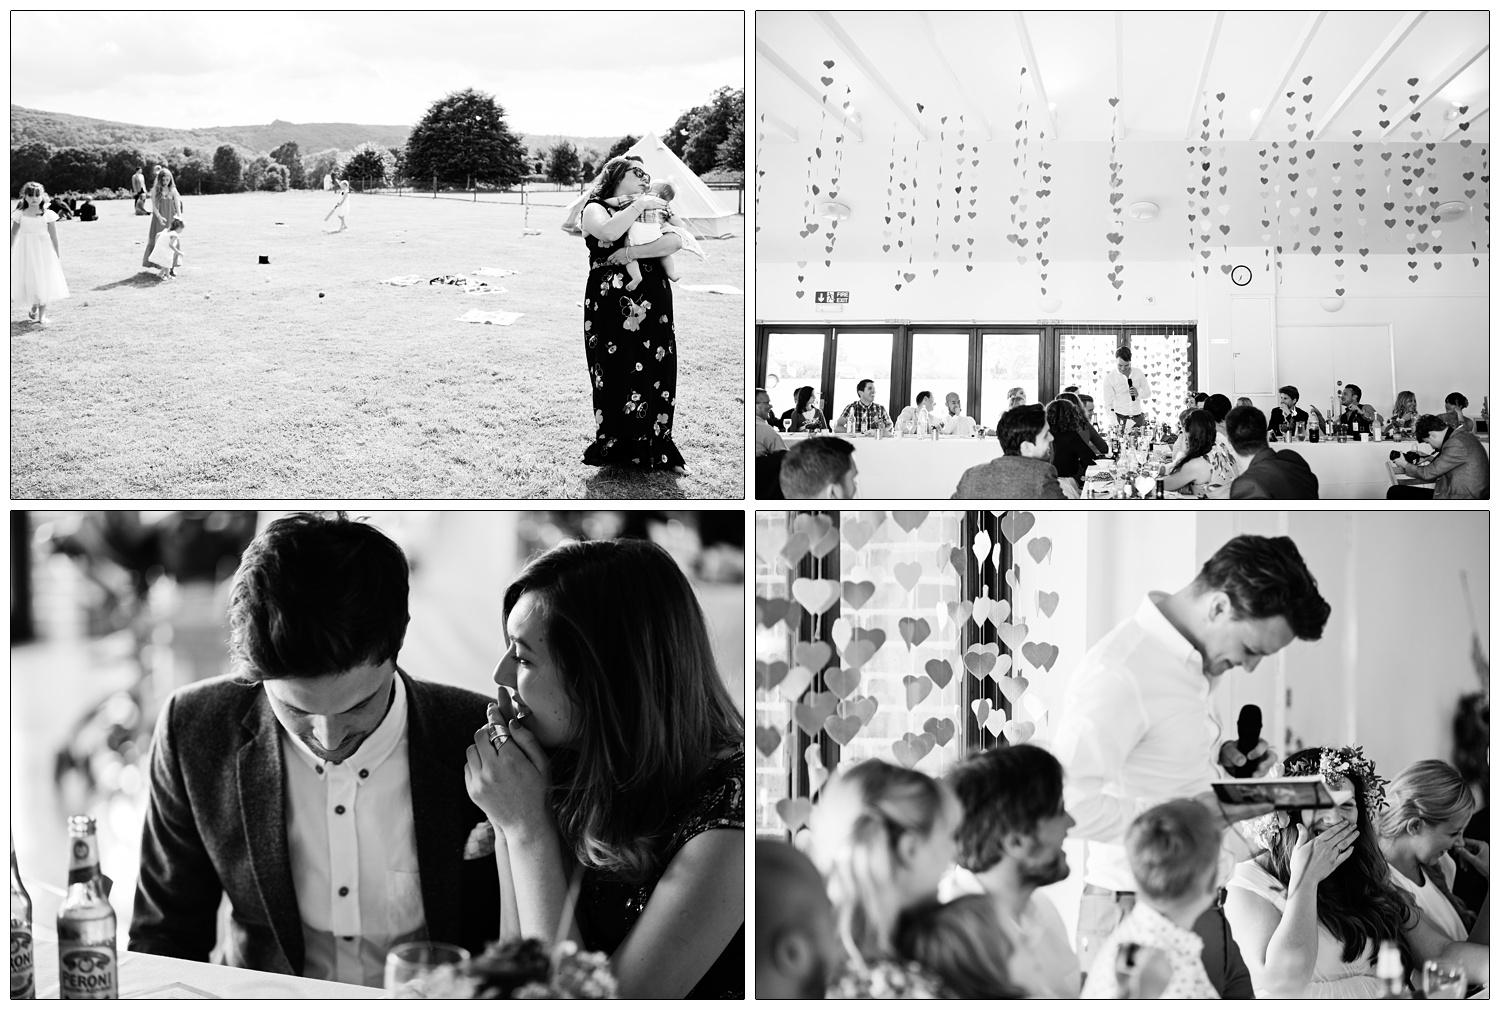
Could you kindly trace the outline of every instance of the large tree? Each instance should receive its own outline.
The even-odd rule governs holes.
[[[233,193],[241,191],[243,180],[243,163],[238,151],[231,145],[225,144],[218,147],[213,157],[213,172],[215,185],[219,192]]]
[[[298,145],[296,141],[287,141],[270,152],[270,158],[277,163],[286,167],[290,186],[296,189],[305,188],[305,178],[304,169]]]
[[[105,184],[103,178],[104,154],[100,148],[64,147],[54,152],[48,166],[48,177],[44,182],[45,188],[52,193],[95,190]]]
[[[522,143],[506,126],[503,109],[491,95],[470,88],[450,94],[434,103],[408,136],[405,157],[406,174],[415,182],[435,177],[441,182],[470,186],[478,182],[504,187],[518,183],[526,173]]]
[[[732,125],[726,140],[720,144],[716,152],[716,168],[720,170],[743,173],[745,169],[745,151],[744,144],[745,136],[743,119]]]
[[[605,162],[617,156],[625,154],[638,142],[639,138],[632,135],[626,135],[615,142],[604,157]]]
[[[728,139],[733,126],[737,123],[743,127],[745,94],[743,89],[733,90],[725,86],[717,90],[708,104],[690,110],[682,115],[663,139],[665,145],[676,154],[697,174],[703,174],[713,170],[718,162],[718,149]]]
[[[580,170],[580,163],[577,150],[574,145],[565,140],[561,140],[548,152],[547,167],[547,176],[550,181],[564,185],[570,185],[577,181]]]
[[[21,187],[30,182],[41,182],[46,189],[51,187],[48,171],[52,151],[45,143],[31,142],[12,148],[11,165],[12,196],[18,198]]]
[[[356,150],[345,166],[344,170],[347,177],[364,181],[364,185],[384,186],[391,169],[386,160],[388,153],[371,144],[367,143]]]

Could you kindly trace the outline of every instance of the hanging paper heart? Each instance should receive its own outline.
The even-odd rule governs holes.
[[[795,701],[811,686],[814,675],[814,671],[804,666],[794,665],[789,668],[779,686],[779,691],[784,700]]]
[[[995,665],[987,675],[993,680],[998,682],[1005,678],[1013,669],[1012,657],[1008,654],[1004,654],[997,657]]]
[[[805,535],[810,544],[815,544],[834,528],[831,516],[808,512],[796,514],[793,524],[793,532]]]
[[[993,703],[988,698],[982,698],[971,702],[971,708],[974,713],[977,725],[981,728],[985,726],[994,709]]]
[[[982,570],[986,558],[990,552],[992,541],[987,531],[981,529],[974,536],[971,549]]]
[[[853,638],[844,654],[844,661],[847,666],[855,668],[861,667],[876,653],[886,640],[886,633],[879,629],[865,629],[855,628]]]
[[[925,734],[918,735],[907,732],[892,745],[892,751],[896,758],[904,767],[911,769],[932,750],[936,743],[935,739],[929,735]]]
[[[1030,628],[1025,623],[1013,623],[1005,622],[997,626],[997,634],[1012,652],[1018,651],[1025,640]]]
[[[1017,564],[1005,573],[1005,580],[1014,593],[1019,591],[1019,585],[1020,569]]]
[[[900,511],[892,510],[891,515],[895,521],[905,532],[910,533],[918,528],[928,515],[928,511]]]
[[[874,582],[856,582],[844,581],[842,585],[845,602],[852,608],[857,610],[864,606],[873,596],[876,590]]]
[[[782,740],[782,734],[775,727],[765,726],[755,726],[755,747],[763,756],[770,757],[779,747]]]
[[[779,557],[788,537],[788,531],[784,525],[778,525],[756,529],[756,555],[762,561],[768,564],[772,563]]]
[[[946,604],[947,610],[950,617],[960,628],[972,617],[974,608],[973,603],[966,601],[957,601]]]
[[[809,552],[811,543],[806,535],[801,533],[794,533],[786,537],[779,556],[788,568],[794,568]]]
[[[1026,642],[1022,647],[1021,652],[1025,659],[1035,667],[1049,671],[1056,661],[1060,650],[1056,645],[1038,642]]]
[[[1018,512],[1011,510],[1001,520],[1000,525],[1001,533],[1013,546],[1032,529],[1036,521],[1036,517],[1030,512]]]
[[[909,593],[915,588],[921,578],[922,566],[919,562],[909,562],[907,563],[897,563],[892,570],[898,584]]]
[[[808,770],[810,790],[809,795],[814,796],[819,792],[830,776],[830,772],[823,764],[820,744],[815,742],[809,745],[804,751],[804,755]]]
[[[842,714],[858,716],[863,724],[868,724],[878,709],[878,702],[875,698],[867,696],[857,696],[844,702],[840,707]]]
[[[953,676],[953,669],[949,661],[942,659],[932,659],[925,664],[924,669],[927,675],[940,689],[948,686]]]
[[[963,661],[967,670],[978,679],[982,679],[990,673],[994,668],[998,659],[998,647],[993,643],[984,643],[970,646],[963,656]]]
[[[1012,720],[1004,724],[1001,731],[1009,743],[1014,747],[1025,743],[1033,737],[1036,731],[1035,724],[1029,721],[1016,721]]]
[[[930,695],[934,687],[933,682],[925,676],[917,676],[907,675],[903,677],[906,705],[909,711],[913,709]]]
[[[824,673],[824,684],[827,689],[841,699],[848,698],[858,686],[862,678],[860,671],[852,669],[842,669],[836,666],[830,666]]]
[[[831,608],[838,600],[840,588],[838,581],[817,579],[796,578],[792,586],[792,594],[795,600],[808,612],[815,615],[821,615]]]
[[[793,601],[786,599],[765,598],[757,595],[755,599],[756,621],[760,625],[769,629],[787,617],[793,608],[797,606]],[[794,618],[789,627],[796,623]]]
[[[840,654],[844,653],[853,634],[853,626],[846,618],[840,617],[833,622],[831,630],[833,642],[836,649]]]
[[[1024,677],[1017,676],[1004,678],[999,681],[999,688],[1013,707],[1029,687],[1029,681]]]
[[[1059,594],[1050,592],[1039,591],[1037,596],[1039,608],[1044,615],[1050,618],[1054,613],[1057,607],[1059,600]]]
[[[937,564],[937,570],[939,574],[950,565],[950,554],[951,548],[946,544],[937,549],[935,556]]]
[[[768,662],[757,660],[755,664],[755,680],[757,688],[769,691],[774,688],[786,678],[789,668],[787,663],[779,660]]]
[[[1008,720],[1006,713],[1003,709],[997,708],[990,715],[985,724],[985,729],[995,736],[1000,737]]]
[[[874,533],[874,525],[854,518],[845,518],[842,524],[842,535],[852,550],[860,551],[867,545]]]
[[[796,663],[814,671],[823,669],[833,660],[833,650],[826,642],[818,642],[797,642],[794,648],[794,658]]]
[[[909,650],[919,645],[931,635],[931,626],[925,619],[905,617],[898,620],[898,631]]]
[[[777,802],[775,806],[776,812],[789,831],[793,833],[807,825],[812,809],[812,803],[806,798],[786,798]]]
[[[810,736],[816,735],[823,727],[825,720],[835,712],[837,701],[831,693],[823,692],[810,692],[805,701],[794,705],[794,721]]]
[[[1035,562],[1040,563],[1050,552],[1052,548],[1052,542],[1050,538],[1043,536],[1031,538],[1026,547]]]
[[[972,604],[972,615],[976,626],[982,628],[985,621],[990,619],[992,602],[988,597],[977,597]]]
[[[823,727],[829,737],[837,742],[842,746],[847,746],[863,726],[857,715],[842,716],[834,714],[827,717],[823,722]]]
[[[965,573],[966,563],[965,552],[959,547],[956,546],[949,549],[949,560],[955,572],[961,576]]]
[[[938,746],[946,746],[953,738],[956,732],[956,726],[953,720],[945,718],[929,718],[924,722],[923,727],[924,732],[932,736]]]

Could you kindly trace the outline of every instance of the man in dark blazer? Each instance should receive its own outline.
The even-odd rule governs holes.
[[[970,467],[962,474],[952,499],[1030,499],[1061,500],[1067,497],[1062,491],[1053,459],[1052,436],[1046,420],[1045,408],[1038,403],[1008,409],[1001,417],[997,426],[997,435],[1003,454],[987,463]]]
[[[230,594],[232,674],[186,687],[170,696],[158,717],[151,755],[149,800],[129,949],[241,967],[379,987],[385,950],[403,940],[426,939],[457,944],[476,954],[499,933],[499,896],[492,836],[464,787],[465,750],[486,718],[487,697],[474,692],[413,679],[394,665],[408,623],[406,559],[398,546],[365,522],[303,514],[275,520],[245,552]],[[215,937],[222,893],[231,904],[226,936]]]
[[[1231,499],[1318,499],[1318,479],[1301,455],[1291,450],[1274,451],[1270,448],[1266,438],[1267,424],[1265,415],[1255,406],[1243,406],[1232,409],[1225,418],[1225,433],[1236,459],[1239,475],[1231,485]]]
[[[1283,423],[1290,425],[1288,435],[1295,435],[1296,425],[1309,423],[1309,414],[1297,406],[1300,396],[1298,388],[1289,384],[1279,388],[1280,404],[1272,410],[1268,424],[1268,431],[1279,433]]]

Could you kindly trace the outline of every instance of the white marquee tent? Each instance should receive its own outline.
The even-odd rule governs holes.
[[[736,216],[735,204],[712,190],[653,133],[647,133],[626,153],[639,158],[654,180],[669,180],[677,192],[671,204],[676,213],[685,219],[690,230],[699,237],[718,238],[730,235],[732,219]],[[581,234],[577,219],[594,180],[590,180],[583,193],[569,205],[561,228],[573,234]]]

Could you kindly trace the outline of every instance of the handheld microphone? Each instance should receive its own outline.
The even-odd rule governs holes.
[[[1258,745],[1262,732],[1262,713],[1257,705],[1249,704],[1242,707],[1237,722],[1238,737],[1235,744],[1242,754],[1247,756]],[[1254,763],[1247,760],[1246,764],[1238,768],[1226,769],[1233,778],[1249,778],[1254,770]]]

